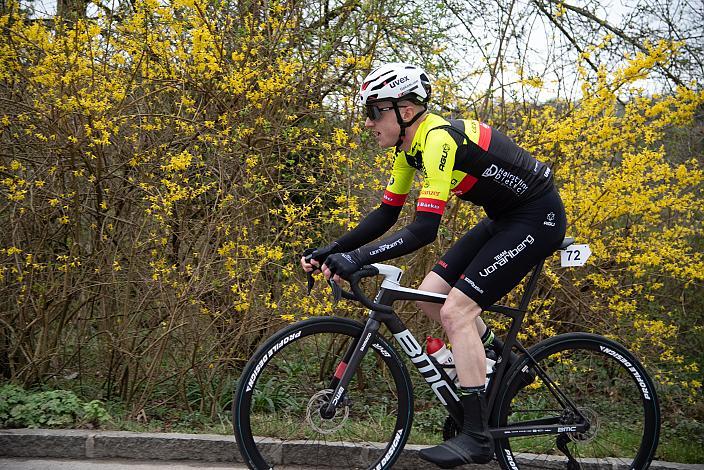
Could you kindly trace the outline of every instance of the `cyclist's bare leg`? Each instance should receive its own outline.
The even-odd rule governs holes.
[[[484,348],[478,331],[476,322],[482,310],[479,305],[458,289],[452,288],[439,312],[442,325],[452,343],[456,369],[460,383],[459,397],[463,408],[463,423],[460,431],[456,436],[437,446],[421,450],[418,456],[444,468],[450,468],[471,462],[478,463],[486,463],[491,460],[494,453],[492,437],[488,429],[488,422],[487,406],[484,394],[485,372]]]
[[[434,272],[430,271],[426,276],[420,286],[419,290],[448,295],[452,287],[440,276]],[[417,307],[423,311],[428,317],[437,322],[441,322],[440,316],[441,304],[417,301],[416,303]],[[480,337],[485,333],[487,326],[479,316],[477,316],[475,321],[477,330]]]
[[[476,322],[482,310],[479,305],[458,289],[452,288],[449,293],[447,299],[440,309],[440,319],[451,343],[457,371],[461,385],[467,387],[483,386],[485,382],[485,355],[480,333]]]

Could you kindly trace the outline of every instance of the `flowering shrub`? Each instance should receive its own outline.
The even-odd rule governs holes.
[[[131,404],[136,415],[154,399],[215,414],[230,393],[231,381],[254,349],[279,324],[315,315],[348,313],[349,305],[332,306],[324,288],[305,296],[305,279],[297,264],[302,249],[322,245],[341,233],[377,204],[390,166],[390,155],[373,149],[351,100],[356,81],[383,47],[376,24],[393,2],[372,3],[377,9],[340,8],[315,18],[284,2],[271,2],[268,11],[230,10],[227,5],[195,0],[175,0],[170,3],[139,0],[121,21],[106,15],[52,28],[23,18],[15,9],[0,18],[0,136],[1,142],[0,215],[5,229],[0,236],[0,288],[2,292],[0,362],[4,375],[29,384],[75,369],[100,381],[107,398],[116,396]],[[677,47],[663,42],[615,73],[601,73],[596,81],[585,80],[580,102],[553,102],[538,108],[517,107],[507,132],[539,158],[551,162],[569,214],[569,234],[593,247],[594,261],[580,270],[561,271],[551,258],[523,338],[528,342],[566,330],[584,329],[610,334],[640,355],[662,386],[671,387],[670,402],[702,401],[697,362],[677,345],[682,328],[701,333],[701,321],[693,321],[689,296],[701,285],[704,268],[701,252],[702,181],[701,148],[681,145],[704,101],[703,93],[682,88],[670,95],[650,96],[636,88],[636,80]],[[416,283],[448,246],[482,216],[476,208],[451,201],[437,242],[399,261],[408,271],[405,282]],[[413,216],[410,202],[400,222]],[[452,93],[444,80],[443,95]]]

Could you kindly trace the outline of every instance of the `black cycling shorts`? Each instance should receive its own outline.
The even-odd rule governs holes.
[[[438,274],[450,285],[460,290],[473,300],[483,309],[487,308],[513,289],[530,270],[542,259],[548,256],[558,249],[564,239],[566,228],[566,219],[564,207],[557,190],[553,189],[546,194],[504,214],[494,220],[486,218],[482,220],[464,236],[454,244],[435,266],[432,271]]]

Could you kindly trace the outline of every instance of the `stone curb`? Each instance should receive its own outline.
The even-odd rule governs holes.
[[[15,457],[87,459],[105,459],[110,458],[152,460],[186,460],[212,462],[243,462],[232,436],[206,434],[140,433],[117,431],[22,429],[0,430],[0,457]],[[318,446],[313,453],[310,445],[302,441],[282,443],[269,438],[266,443],[269,453],[281,463],[295,465],[317,465],[326,461],[341,460],[353,462],[356,456],[364,456],[373,449],[361,449],[357,446],[334,445],[326,446],[322,452]],[[417,455],[418,451],[427,446],[406,445],[402,457],[393,468],[408,469],[436,468],[420,460]],[[684,464],[654,461],[651,465],[650,470],[704,470],[704,464]],[[461,468],[474,470],[499,468],[495,465],[468,465]],[[627,469],[624,465],[614,461],[612,470]]]

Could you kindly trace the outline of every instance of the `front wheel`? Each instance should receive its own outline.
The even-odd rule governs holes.
[[[336,381],[335,376],[341,373],[352,350],[357,347],[363,328],[360,323],[346,319],[320,317],[293,324],[278,332],[259,348],[245,367],[236,390],[232,408],[235,435],[241,453],[250,468],[267,469],[292,465],[304,465],[308,468],[342,467],[363,469],[390,468],[400,454],[409,435],[412,421],[412,390],[407,370],[393,348],[380,335],[374,340],[348,387],[334,416],[326,416],[321,411],[330,402]]]
[[[531,360],[526,357],[513,366],[507,374],[507,386],[503,387],[497,398],[494,426],[499,427],[519,425],[535,426],[540,423],[561,424],[564,431],[558,434],[525,435],[496,439],[496,455],[502,468],[511,470],[546,468],[588,469],[614,468],[614,464],[623,464],[625,468],[641,470],[648,468],[657,448],[660,425],[660,409],[654,385],[637,359],[621,345],[600,336],[583,333],[569,333],[551,338],[536,345],[529,350],[535,361],[556,387],[549,386],[545,377],[538,376],[533,383],[522,388],[518,385],[528,367],[535,371]],[[574,424],[588,422],[588,430],[580,433],[572,430]],[[575,405],[577,413],[566,404],[565,398]]]

